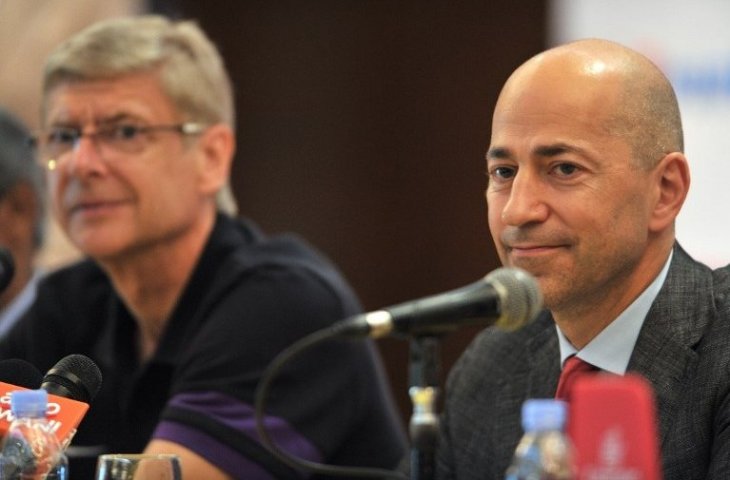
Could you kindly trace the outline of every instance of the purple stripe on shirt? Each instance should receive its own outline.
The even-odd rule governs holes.
[[[244,478],[248,480],[273,480],[272,475],[256,463],[247,459],[237,451],[200,431],[182,424],[168,421],[162,421],[157,426],[152,438],[168,440],[181,445],[195,452],[235,478]]]
[[[229,395],[210,391],[178,393],[167,402],[169,406],[192,411],[205,416],[215,422],[244,433],[256,441],[260,441],[256,426],[253,407]],[[239,453],[207,434],[191,427],[167,420],[161,422],[152,438],[163,438],[184,445],[227,471],[231,471],[224,468],[224,464],[232,463],[235,467],[232,471],[237,473],[251,463]],[[316,462],[322,462],[322,454],[311,441],[299,433],[285,420],[279,417],[265,416],[263,421],[270,438],[283,450],[299,458]],[[208,436],[207,442],[202,442],[198,435]]]

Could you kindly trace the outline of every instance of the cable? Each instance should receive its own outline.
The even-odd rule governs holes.
[[[266,400],[270,388],[270,384],[284,365],[293,358],[304,351],[327,340],[340,336],[343,329],[341,324],[335,324],[328,328],[316,331],[302,338],[288,347],[275,357],[266,369],[256,389],[255,398],[255,422],[258,433],[265,448],[282,462],[293,468],[319,474],[333,476],[368,478],[387,478],[401,480],[408,480],[407,476],[399,472],[375,468],[335,466],[305,460],[292,455],[282,449],[274,443],[266,430],[263,420]]]

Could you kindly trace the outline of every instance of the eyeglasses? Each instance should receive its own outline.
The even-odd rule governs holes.
[[[208,126],[193,122],[185,122],[180,124],[143,126],[131,124],[121,124],[98,127],[93,132],[84,132],[78,127],[55,126],[32,138],[31,142],[38,148],[38,157],[42,164],[50,170],[56,169],[59,163],[64,157],[75,149],[83,136],[89,137],[96,145],[102,158],[109,159],[117,155],[126,155],[139,153],[145,149],[150,142],[150,134],[157,132],[170,132],[185,136],[201,134]]]

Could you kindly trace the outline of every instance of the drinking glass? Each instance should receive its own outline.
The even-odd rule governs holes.
[[[95,480],[182,480],[179,456],[173,454],[105,454],[98,457]]]

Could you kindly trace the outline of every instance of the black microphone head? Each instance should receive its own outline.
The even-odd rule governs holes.
[[[99,391],[102,379],[101,371],[91,359],[81,354],[71,354],[58,361],[54,367],[49,370],[42,380],[41,388],[49,393],[80,401],[86,403],[90,403]]]
[[[32,389],[38,389],[42,380],[42,376],[39,370],[33,364],[21,359],[8,359],[0,361],[0,381],[17,386]]]
[[[0,294],[4,291],[12,281],[14,274],[14,261],[12,256],[9,250],[4,247],[0,247]]]
[[[542,309],[542,294],[536,279],[530,274],[524,270],[512,267],[503,267],[488,274],[485,278],[486,282],[494,287],[500,298],[500,317],[494,325],[505,330],[515,330],[532,320]]]

